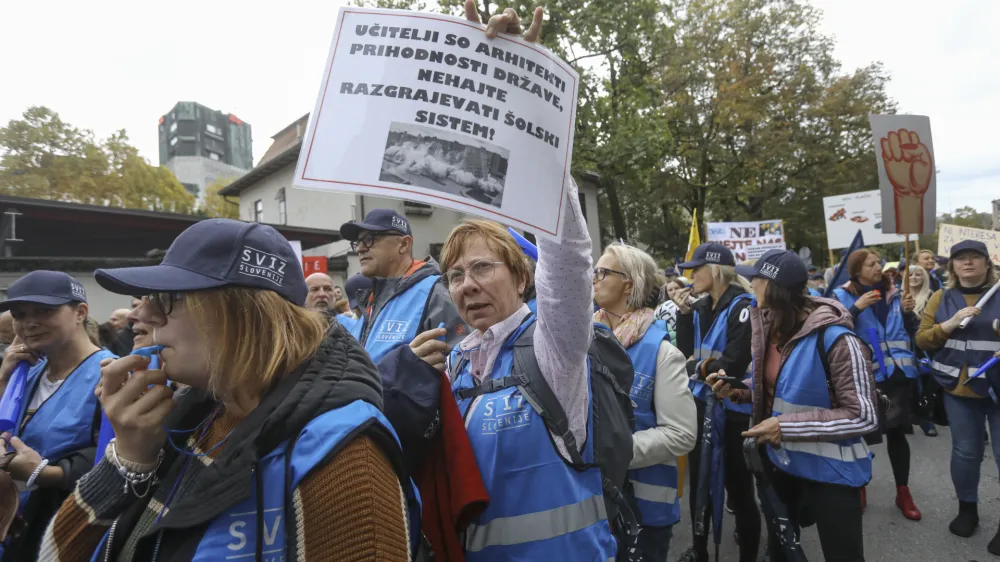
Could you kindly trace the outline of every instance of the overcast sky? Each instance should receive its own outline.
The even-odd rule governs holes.
[[[286,0],[263,9],[246,0],[177,0],[167,3],[103,0],[78,1],[52,0],[45,2],[0,1],[0,21],[5,23],[0,43],[0,124],[19,116],[29,105],[45,105],[58,112],[65,121],[104,137],[124,127],[135,145],[154,165],[158,163],[157,120],[178,101],[194,101],[236,115],[253,126],[255,162],[267,150],[272,135],[313,108],[340,0]],[[995,132],[999,130],[1000,74],[995,58],[1000,48],[1000,1],[982,0],[813,0],[825,13],[822,30],[837,39],[836,55],[849,70],[881,59],[892,76],[888,91],[903,112],[930,115],[938,169],[939,213],[968,205],[988,212],[991,199],[1000,199],[1000,143]]]

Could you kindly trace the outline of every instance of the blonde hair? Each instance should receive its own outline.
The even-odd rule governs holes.
[[[658,292],[660,281],[657,264],[650,255],[639,249],[621,242],[615,242],[604,249],[604,254],[614,256],[618,261],[622,270],[632,283],[632,291],[627,297],[626,304],[632,309],[638,309],[647,306],[654,291]]]
[[[481,238],[489,249],[496,253],[498,257],[508,267],[517,285],[524,281],[525,288],[529,287],[533,282],[532,268],[517,243],[507,230],[498,223],[489,220],[477,219],[466,219],[450,231],[441,252],[441,270],[447,272],[460,258],[470,240],[476,237]]]
[[[725,286],[734,285],[739,287],[748,292],[753,292],[750,283],[744,278],[736,273],[735,266],[712,264],[708,264],[712,275],[713,283]]]
[[[83,324],[84,329],[91,343],[98,347],[102,347],[100,340],[99,324],[88,315]]]
[[[914,313],[919,317],[922,313],[928,301],[932,295],[930,288],[929,274],[921,266],[913,265],[909,267],[909,277],[917,274],[922,276],[923,281],[920,290],[916,292],[915,299],[915,306]]]
[[[290,373],[316,352],[326,335],[329,323],[322,314],[290,303],[274,292],[240,287],[227,287],[216,290],[194,292],[186,294],[186,303],[209,343],[209,387],[216,395],[229,397],[242,407],[244,400],[255,400],[263,396],[274,382]]]

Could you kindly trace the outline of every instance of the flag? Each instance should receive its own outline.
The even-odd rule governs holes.
[[[824,297],[831,297],[834,289],[846,283],[849,279],[849,275],[847,265],[847,260],[851,253],[865,247],[862,231],[859,229],[850,246],[843,252],[841,261],[835,270],[834,276],[825,291]]]
[[[697,221],[697,209],[694,209],[692,216],[692,223],[689,238],[689,242],[687,252],[685,256],[685,262],[690,261],[691,260],[695,249],[701,244],[700,239],[700,234]],[[690,278],[691,274],[691,270],[686,270],[682,272],[683,276]]]

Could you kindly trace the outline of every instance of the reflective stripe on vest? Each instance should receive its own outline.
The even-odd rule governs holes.
[[[778,469],[791,475],[804,479],[853,487],[864,486],[871,478],[872,463],[870,452],[861,437],[832,441],[782,441],[781,448],[787,452],[788,464],[782,464],[772,449],[768,447],[768,455]],[[777,378],[772,412],[773,416],[814,411],[831,408],[830,391],[823,365],[817,349],[817,332],[814,332],[798,340],[782,366]],[[821,343],[828,349],[840,336],[851,331],[841,326],[830,326],[825,331],[825,341]],[[855,380],[862,392],[870,391],[871,379],[869,373],[860,373],[864,380]],[[827,424],[815,423],[818,432],[825,425],[836,427],[847,420],[839,420]]]
[[[378,313],[374,320],[365,318],[357,323],[350,331],[365,347],[373,362],[377,364],[382,357],[397,347],[409,344],[420,331],[420,322],[423,317],[427,301],[434,285],[441,275],[430,275],[389,300]],[[371,322],[371,329],[365,334],[369,322]]]
[[[752,300],[752,295],[745,293],[734,297],[726,308],[718,313],[713,320],[707,334],[702,337],[699,313],[695,311],[693,316],[695,329],[695,358],[701,360],[722,358],[727,342],[729,317],[735,305],[742,300]],[[734,411],[748,415],[752,415],[752,404],[736,404],[725,398],[724,405],[726,410]],[[698,399],[705,401],[705,396],[710,390],[707,385],[700,380],[692,380],[691,387]],[[752,366],[748,365],[745,377],[752,377]],[[732,376],[738,375],[726,373]]]
[[[680,520],[680,505],[677,501],[678,472],[675,460],[629,471],[629,478],[633,485],[638,509],[641,515],[640,521],[645,525],[658,527],[672,525]],[[635,373],[630,395],[634,404],[635,428],[637,432],[647,430],[658,426],[655,410],[655,389],[657,362],[660,347],[668,337],[665,321],[654,321],[641,338],[627,349]]]
[[[516,386],[468,399],[457,399],[490,502],[485,511],[472,519],[466,537],[466,562],[504,562],[512,560],[550,561],[561,560],[613,560],[617,552],[617,544],[607,521],[600,470],[596,467],[581,471],[574,470],[559,454],[542,419]],[[534,320],[530,318],[503,343],[488,378],[497,379],[513,374],[513,343]],[[466,362],[451,384],[454,392],[473,387],[476,383]],[[587,438],[580,453],[584,462],[594,463],[593,439]],[[587,437],[593,432],[592,404],[587,404]],[[450,356],[450,363],[456,365],[460,358],[457,348]]]
[[[866,308],[857,316],[854,332],[873,349],[872,368],[877,382],[881,382],[891,375],[897,366],[909,379],[918,377],[917,364],[903,318],[901,303],[901,292],[896,291],[889,302],[889,312],[884,326],[878,319],[872,307]],[[843,288],[836,288],[833,295],[848,309],[856,303],[857,298]],[[874,352],[874,345],[878,345],[883,352],[885,367],[887,372],[883,372]],[[875,329],[879,342],[870,342],[868,333],[870,329]]]
[[[934,354],[931,364],[932,373],[940,385],[947,389],[953,389],[957,385],[963,369],[975,369],[990,359],[1000,347],[1000,340],[992,330],[992,319],[1000,317],[1000,298],[994,297],[983,305],[981,314],[974,317],[966,328],[954,330],[943,347]],[[964,295],[957,289],[946,289],[942,296],[941,302],[935,313],[935,323],[940,324],[950,319],[960,310],[967,307]],[[995,365],[982,376],[972,380],[969,384],[972,390],[981,396],[987,396],[992,381],[1000,382],[1000,365]]]

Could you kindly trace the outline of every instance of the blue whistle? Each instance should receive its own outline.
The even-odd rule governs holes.
[[[115,435],[113,428],[102,410],[100,430],[97,446],[97,453],[95,456],[95,467],[103,457],[108,444]],[[156,354],[164,348],[164,346],[158,345],[154,345],[135,349],[129,354],[150,358],[149,369],[155,369],[159,368],[159,358]]]
[[[439,341],[445,342],[446,340],[447,333],[437,338],[438,342]],[[444,329],[447,325],[443,322],[439,324],[438,329]]]
[[[153,358],[155,354],[164,349],[164,346],[160,345],[154,345],[136,349],[131,352],[130,355],[135,355],[149,358]]]

